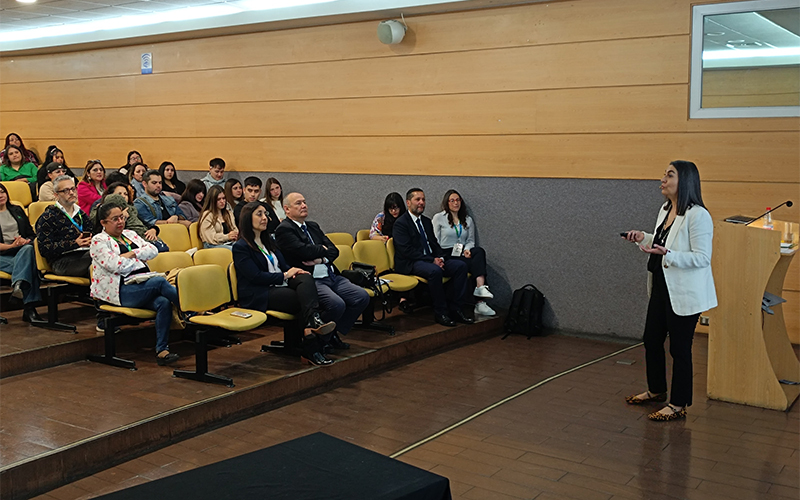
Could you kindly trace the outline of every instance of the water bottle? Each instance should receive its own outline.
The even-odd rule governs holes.
[[[763,227],[766,229],[773,229],[773,222],[772,217],[770,212],[766,216],[765,221]],[[769,207],[766,208],[768,212],[772,209]]]

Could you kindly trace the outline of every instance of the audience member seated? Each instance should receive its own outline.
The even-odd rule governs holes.
[[[138,163],[131,166],[129,170],[128,181],[130,185],[134,190],[135,196],[137,198],[145,195],[145,193],[143,184],[142,184],[144,173],[149,170],[146,164]]]
[[[81,208],[85,213],[89,213],[93,204],[102,197],[106,189],[105,175],[105,171],[104,167],[99,160],[91,160],[87,162],[82,180],[78,184],[78,202]]]
[[[37,168],[32,162],[23,162],[23,151],[18,147],[9,144],[5,150],[7,154],[0,165],[0,181],[7,182],[13,181],[24,182],[29,186],[32,199],[36,201],[36,184]]]
[[[192,222],[198,222],[201,213],[203,209],[203,204],[207,189],[205,184],[201,181],[196,179],[192,179],[188,183],[186,188],[182,194],[181,200],[179,207],[188,221]]]
[[[47,207],[36,222],[36,232],[40,252],[43,258],[47,260],[55,274],[65,276],[84,277],[88,278],[91,259],[88,253],[93,226],[91,219],[77,204],[78,199],[77,192],[73,179],[64,174],[53,181],[57,198],[55,204]]]
[[[67,175],[65,167],[57,162],[51,162],[42,168],[46,171],[48,180],[41,185],[39,192],[39,201],[55,201],[56,197],[55,190],[53,184],[53,180],[62,175]]]
[[[170,224],[179,223],[188,227],[192,222],[187,220],[174,198],[161,193],[162,188],[161,177],[160,173],[155,170],[149,170],[143,176],[145,195],[137,198],[134,203],[140,218],[146,225],[151,226],[159,224]]]
[[[258,201],[266,210],[269,218],[267,229],[268,234],[274,234],[275,230],[280,222],[272,207],[272,205],[266,202],[257,200],[260,198],[262,184],[260,179],[254,176],[250,176],[244,179],[244,190],[243,201],[236,205],[234,209],[234,220],[238,223],[241,210],[243,206],[249,203]]]
[[[97,208],[102,204],[111,204],[120,208],[126,218],[125,229],[131,230],[144,239],[155,246],[161,252],[169,251],[168,246],[158,238],[159,229],[157,225],[151,226],[146,226],[139,217],[137,209],[133,204],[134,197],[132,187],[123,183],[119,182],[117,183],[109,184],[107,191],[95,206],[93,206],[90,215],[96,234],[103,229],[97,217]]]
[[[6,156],[6,149],[10,146],[17,147],[22,152],[23,158],[23,163],[32,163],[36,166],[40,165],[39,159],[34,152],[26,148],[20,136],[15,133],[11,133],[6,136],[4,148],[0,153],[0,162],[3,162]]]
[[[171,364],[178,360],[178,355],[169,351],[168,341],[172,314],[172,306],[178,304],[177,290],[162,275],[152,276],[140,282],[135,281],[137,275],[143,275],[150,270],[145,262],[157,256],[158,250],[151,244],[138,236],[135,232],[125,229],[125,217],[120,207],[110,204],[102,204],[98,209],[98,218],[104,230],[92,238],[90,251],[92,267],[91,296],[95,299],[116,306],[147,309],[156,311],[155,327],[156,333],[156,360],[159,365]]]
[[[241,236],[233,246],[233,259],[238,278],[238,292],[241,307],[260,311],[275,310],[295,315],[297,320],[310,330],[302,341],[302,356],[310,363],[317,365],[327,365],[333,362],[324,356],[323,349],[336,327],[334,322],[324,322],[320,315],[320,304],[315,281],[308,271],[295,267],[290,267],[266,230],[269,222],[268,212],[261,203],[252,202],[245,205],[241,211]]]
[[[433,216],[432,221],[435,235],[445,254],[445,260],[456,259],[460,260],[467,264],[469,273],[476,279],[476,286],[473,295],[479,299],[473,311],[476,315],[495,316],[495,311],[482,299],[492,299],[493,295],[486,284],[486,276],[487,268],[485,251],[481,248],[475,246],[476,229],[473,219],[467,214],[466,205],[460,194],[456,191],[451,189],[446,192],[442,202],[442,211]]]
[[[129,173],[132,166],[140,163],[144,163],[143,159],[140,153],[136,150],[128,152],[126,164],[119,168],[118,171],[127,177],[129,177]]]
[[[178,179],[177,172],[173,163],[168,161],[163,161],[159,168],[159,171],[162,176],[162,191],[173,193],[180,195],[185,191],[186,185]]]
[[[274,177],[269,177],[266,182],[267,190],[266,189],[267,196],[261,201],[268,201],[270,204],[279,222],[284,220],[286,216],[283,206],[283,195],[281,183]]]
[[[74,178],[77,184],[78,181],[76,176],[68,166],[63,153],[57,146],[52,145],[48,147],[44,162],[43,162],[37,173],[37,181],[40,191],[43,185],[50,180],[48,177],[47,167],[50,163],[54,162],[64,167],[66,175]],[[40,195],[40,201],[42,201]]]
[[[16,300],[22,300],[24,306],[22,319],[26,322],[37,321],[43,321],[32,304],[41,300],[38,271],[36,265],[34,247],[32,241],[36,237],[27,216],[22,207],[9,203],[9,196],[5,186],[0,183],[0,270],[11,275],[12,289],[12,298]]]
[[[205,248],[221,247],[230,249],[238,238],[239,232],[231,213],[227,208],[227,203],[224,191],[218,186],[211,186],[205,199],[203,211],[199,220],[199,234],[200,238],[204,243]]]
[[[215,158],[209,161],[209,172],[201,179],[205,184],[207,189],[213,185],[217,185],[224,187],[225,182],[224,177],[224,173],[226,166],[225,161],[220,158]]]
[[[224,183],[224,191],[226,198],[228,208],[233,212],[234,208],[244,199],[243,194],[243,188],[241,182],[237,179],[230,179]]]
[[[329,344],[333,349],[348,349],[349,345],[341,340],[339,334],[344,335],[348,334],[359,316],[369,303],[370,299],[366,291],[340,275],[333,262],[339,255],[338,249],[325,235],[317,223],[306,220],[308,216],[308,208],[304,197],[299,193],[290,193],[284,199],[284,207],[287,217],[278,227],[275,234],[277,246],[282,252],[289,266],[303,269],[311,273],[315,281],[324,320],[337,322],[337,332],[332,335]]]
[[[467,277],[467,265],[459,260],[444,260],[445,254],[436,239],[431,220],[423,214],[425,207],[425,195],[421,188],[412,188],[407,192],[406,203],[408,211],[396,220],[393,230],[393,238],[395,249],[395,269],[398,273],[419,276],[427,280],[434,307],[435,321],[445,326],[455,326],[455,321],[470,324],[475,321],[463,314],[462,308],[466,291]],[[443,277],[450,277],[446,292],[443,283]]]
[[[395,191],[386,196],[383,207],[383,211],[377,214],[372,224],[370,231],[370,239],[374,239],[381,240],[385,242],[393,236],[393,230],[394,224],[398,217],[406,212],[405,204],[401,195]]]

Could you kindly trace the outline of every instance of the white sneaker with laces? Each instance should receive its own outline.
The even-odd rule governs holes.
[[[483,286],[476,287],[474,293],[472,294],[476,297],[485,298],[489,299],[494,298],[493,294],[489,291],[489,289],[487,285],[483,285]]]
[[[485,302],[481,301],[476,304],[474,310],[474,315],[493,316],[497,313]]]

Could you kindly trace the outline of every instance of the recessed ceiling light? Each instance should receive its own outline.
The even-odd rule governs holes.
[[[34,3],[38,0],[15,0],[19,3],[28,4]]]

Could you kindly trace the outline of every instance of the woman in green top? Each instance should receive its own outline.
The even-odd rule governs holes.
[[[34,184],[37,182],[37,168],[32,162],[23,162],[23,153],[20,148],[10,145],[6,149],[6,154],[0,167],[0,181],[23,181]]]

